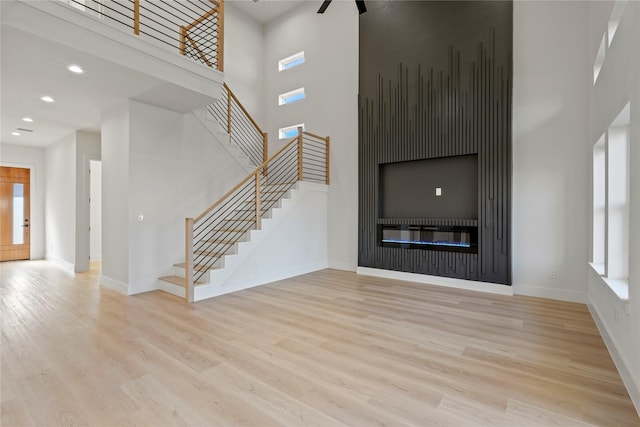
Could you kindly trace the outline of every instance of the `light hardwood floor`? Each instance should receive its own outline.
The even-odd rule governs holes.
[[[1,398],[1,426],[127,426],[218,425],[357,426],[396,425],[431,426],[579,426],[586,425],[639,426],[640,420],[585,305],[525,297],[506,297],[354,275],[348,272],[326,270],[190,305],[166,293],[154,292],[128,297],[98,285],[96,271],[73,276],[44,261],[0,263],[2,287]]]

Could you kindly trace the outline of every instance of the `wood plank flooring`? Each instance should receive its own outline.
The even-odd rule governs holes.
[[[640,420],[585,305],[533,298],[499,296],[356,275],[345,271],[326,270],[190,305],[166,293],[154,292],[128,297],[98,285],[98,272],[71,275],[44,261],[0,263],[2,324],[1,359],[1,426],[217,426],[549,426],[640,426]]]

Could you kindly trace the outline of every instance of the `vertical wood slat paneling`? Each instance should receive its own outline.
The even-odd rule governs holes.
[[[420,65],[410,68],[399,63],[396,79],[386,79],[378,74],[378,89],[373,97],[359,97],[360,198],[359,221],[359,265],[505,284],[510,284],[510,187],[511,101],[510,97],[511,69],[497,63],[495,59],[494,32],[487,43],[478,42],[475,57],[468,65],[463,63],[463,55],[452,47],[448,49],[447,70],[436,70]],[[438,218],[402,219],[379,219],[378,168],[381,163],[477,153],[479,161],[479,218],[475,221],[449,220]],[[467,225],[478,224],[479,253],[475,254],[465,253],[449,254],[441,252],[378,247],[377,242],[377,227],[379,223],[405,223]]]

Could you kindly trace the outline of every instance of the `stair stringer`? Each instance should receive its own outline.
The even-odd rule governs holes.
[[[282,200],[280,207],[271,209],[271,218],[263,219],[261,230],[251,230],[249,241],[239,243],[237,254],[224,256],[224,268],[209,271],[209,284],[195,286],[193,301],[197,301],[265,284],[322,269],[328,268],[328,185],[299,182],[291,192],[291,198]]]
[[[230,135],[226,131],[224,127],[204,109],[199,109],[192,113],[202,124],[221,146],[225,148],[235,160],[248,174],[254,171],[257,166],[253,164],[249,158],[237,144],[233,143]]]

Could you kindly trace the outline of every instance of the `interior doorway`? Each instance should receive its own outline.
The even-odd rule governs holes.
[[[0,171],[0,261],[25,260],[30,258],[30,170],[26,168],[9,167],[1,166]]]

